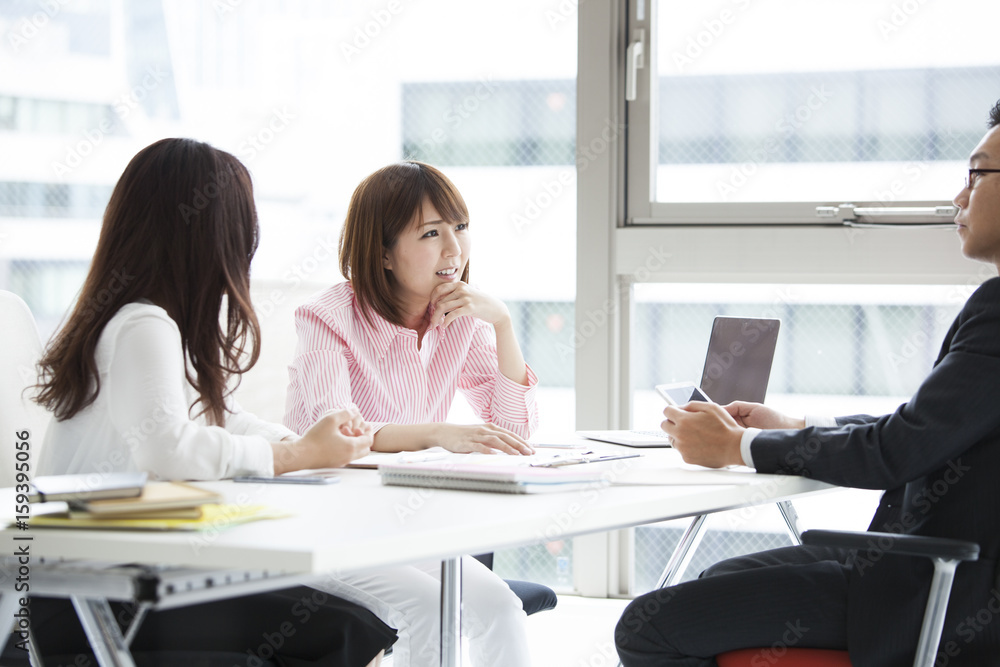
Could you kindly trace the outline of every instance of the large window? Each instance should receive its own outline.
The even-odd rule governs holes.
[[[767,402],[777,409],[796,414],[881,414],[890,412],[909,398],[932,367],[948,328],[971,292],[972,286],[890,285],[641,284],[635,286],[632,337],[631,379],[634,396],[632,422],[638,428],[653,428],[661,419],[662,401],[652,388],[655,384],[677,381],[700,381],[706,360],[706,346],[715,316],[779,318],[780,330],[768,387]],[[726,359],[713,359],[708,364],[726,364]]]
[[[908,399],[931,368],[950,323],[970,293],[973,286],[884,285],[636,284],[631,333],[632,427],[643,430],[658,428],[664,401],[650,388],[660,382],[700,380],[706,359],[706,345],[715,316],[748,316],[780,319],[780,331],[765,403],[792,415],[882,414],[891,412]],[[776,507],[731,512],[711,519],[708,531],[684,578],[695,578],[705,568],[723,558],[791,544]],[[685,522],[670,522],[635,529],[633,593],[651,589],[665,564],[663,558],[679,541]],[[800,504],[799,512],[809,527],[830,527],[831,503],[850,529],[862,530],[870,518],[878,493],[853,491],[838,493],[838,498]],[[720,357],[706,362],[723,366],[728,361]]]
[[[508,302],[525,356],[538,375],[542,427],[551,431],[571,431],[574,421],[574,300],[576,26],[571,14],[553,23],[538,3],[470,4],[456,0],[336,2],[139,0],[36,3],[0,2],[0,274],[0,289],[12,290],[27,300],[47,338],[76,298],[98,237],[100,219],[113,185],[132,154],[167,135],[194,137],[236,154],[252,171],[263,236],[253,267],[253,297],[263,329],[262,359],[241,384],[237,399],[261,418],[282,420],[287,370],[296,346],[292,311],[312,294],[340,280],[336,243],[352,189],[371,171],[404,157],[426,160],[442,168],[461,190],[472,214],[472,283]],[[497,554],[499,573],[572,586],[569,543]],[[477,419],[458,397],[452,418]],[[512,49],[511,35],[533,47]]]
[[[579,189],[579,265],[577,300],[577,383],[591,389],[577,394],[578,423],[589,428],[658,428],[664,404],[651,389],[658,382],[700,380],[712,321],[718,314],[781,318],[782,322],[767,402],[792,414],[885,413],[907,400],[932,365],[947,327],[971,290],[995,271],[963,258],[951,221],[955,213],[951,200],[962,187],[969,154],[984,132],[988,111],[1000,94],[1000,57],[988,44],[1000,7],[984,0],[947,3],[847,1],[792,2],[625,0],[580,8],[581,53],[578,141]],[[647,591],[681,529],[676,524],[630,530],[607,542],[612,594]],[[727,515],[714,520],[717,530],[688,577],[717,558],[788,543],[777,512],[760,510],[749,521]],[[850,528],[864,528],[871,513],[873,495],[852,493],[804,504],[805,527],[830,527],[830,504],[837,506]],[[610,127],[603,153],[587,150]],[[610,48],[616,60],[603,67],[600,49]]]
[[[630,181],[629,220],[636,223],[747,222],[826,223],[847,219],[919,222],[948,221],[954,212],[946,207],[961,185],[961,167],[982,132],[984,111],[995,101],[1000,81],[1000,58],[990,46],[990,28],[1000,17],[1000,7],[986,0],[962,0],[948,4],[823,0],[806,4],[789,0],[763,3],[735,0],[689,3],[642,1],[631,5],[631,41],[640,41],[634,30],[642,30],[650,52],[638,74],[638,124],[630,125]],[[902,218],[886,215],[903,203],[927,209]],[[838,205],[852,203],[857,211]]]

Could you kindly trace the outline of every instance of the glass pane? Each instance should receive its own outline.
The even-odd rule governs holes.
[[[708,567],[719,561],[746,554],[792,545],[787,529],[776,505],[767,504],[714,514],[708,517],[703,540],[681,578],[681,582],[695,579]],[[799,518],[800,530],[821,529],[862,531],[866,529],[878,504],[882,492],[854,489],[839,489],[814,496],[795,500],[794,507]],[[638,527],[634,531],[634,577],[630,593],[637,595],[653,589],[690,520],[683,519]]]
[[[575,164],[576,19],[571,7],[552,21],[550,9],[528,0],[499,4],[430,0],[416,8],[383,0],[359,2],[164,2],[90,0],[65,7],[43,25],[31,24],[40,11],[36,2],[0,2],[0,32],[14,48],[0,50],[0,70],[16,72],[33,86],[0,96],[0,196],[0,287],[20,294],[33,309],[45,336],[51,333],[81,287],[111,188],[132,155],[159,137],[180,135],[204,140],[241,158],[253,174],[263,242],[252,267],[254,300],[263,330],[262,357],[238,389],[240,403],[266,420],[282,420],[288,363],[296,346],[293,309],[316,292],[341,279],[335,248],[352,190],[372,170],[406,157],[436,164],[459,186],[473,220],[472,283],[508,303],[525,358],[538,374],[542,429],[567,432],[574,428]],[[497,554],[497,571],[506,576],[544,581],[565,588],[572,585],[572,544],[567,542]],[[479,422],[460,397],[451,418]],[[513,34],[531,49],[510,47]]]
[[[764,317],[782,320],[765,403],[792,415],[886,414],[907,400],[929,371],[949,326],[975,286],[695,284],[637,284],[634,295],[634,316],[631,335],[632,427],[639,430],[659,429],[664,403],[653,389],[654,384],[685,381],[700,382],[706,363],[726,363],[722,360],[706,360],[709,336],[715,316]],[[721,514],[711,518],[710,528],[683,579],[691,579],[719,559],[790,544],[781,516],[772,505]],[[879,492],[841,490],[833,503],[829,495],[795,503],[804,527],[863,530],[872,516]],[[688,522],[669,522],[635,529],[635,593],[651,589]]]
[[[1000,18],[1000,5],[990,0],[957,0],[948,4],[865,0],[817,0],[806,3],[784,0],[756,4],[746,0],[714,0],[704,3],[663,2],[658,3],[658,131],[652,134],[657,161],[655,201],[665,202],[747,202],[951,200],[961,186],[967,156],[984,131],[987,112],[996,100],[1000,69],[1000,56],[992,46],[992,27]]]
[[[743,521],[738,513],[734,512],[712,514],[707,521],[704,536],[682,577],[681,582],[697,578],[700,573],[716,562],[736,556],[791,545],[790,537],[782,527],[776,506],[755,507],[743,516],[751,517],[754,521]],[[684,519],[637,527],[634,532],[634,551],[635,573],[631,588],[632,594],[637,595],[654,589],[671,554],[690,523],[690,519]]]
[[[654,384],[685,381],[701,382],[712,324],[715,316],[769,317],[782,320],[765,402],[791,414],[883,414],[891,411],[909,398],[932,367],[947,329],[974,287],[962,286],[697,284],[640,284],[635,286],[635,315],[631,339],[632,353],[633,428],[658,428],[663,402],[653,389]]]

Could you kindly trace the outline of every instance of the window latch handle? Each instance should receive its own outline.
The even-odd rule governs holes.
[[[817,206],[815,212],[817,217],[839,219],[847,226],[862,228],[898,228],[902,229],[914,227],[921,228],[953,228],[954,224],[921,221],[910,223],[891,222],[892,217],[943,218],[954,218],[958,211],[957,207],[948,205],[940,206],[872,206],[862,207],[847,202],[836,206]],[[872,218],[886,220],[885,222],[859,222],[860,217]]]
[[[634,31],[634,41],[629,44],[626,53],[626,101],[635,101],[637,96],[637,91],[638,71],[644,67],[644,29],[638,29]]]

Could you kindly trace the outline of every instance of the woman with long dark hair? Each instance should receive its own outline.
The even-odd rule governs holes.
[[[355,410],[336,410],[299,436],[280,425],[264,422],[241,410],[231,397],[241,377],[259,358],[260,333],[249,295],[250,268],[259,233],[250,174],[234,156],[189,139],[165,139],[146,147],[133,158],[116,185],[105,214],[97,249],[78,302],[41,359],[38,401],[56,417],[47,432],[39,465],[39,474],[96,473],[142,470],[159,479],[219,480],[241,474],[270,475],[298,469],[339,466],[370,451],[371,429]],[[278,650],[302,664],[360,666],[376,661],[395,634],[366,610],[318,591],[304,588],[150,614],[132,644],[134,650],[212,650],[254,655],[263,635],[281,624],[299,598],[325,598],[320,611]],[[80,633],[46,631],[37,604],[33,603],[33,624],[47,653],[73,652]],[[69,605],[50,601],[51,618],[73,614]]]

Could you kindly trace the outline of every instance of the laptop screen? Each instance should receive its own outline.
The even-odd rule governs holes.
[[[755,402],[764,402],[781,320],[772,319],[728,317],[715,317],[700,386],[713,401],[723,405],[736,400]]]

